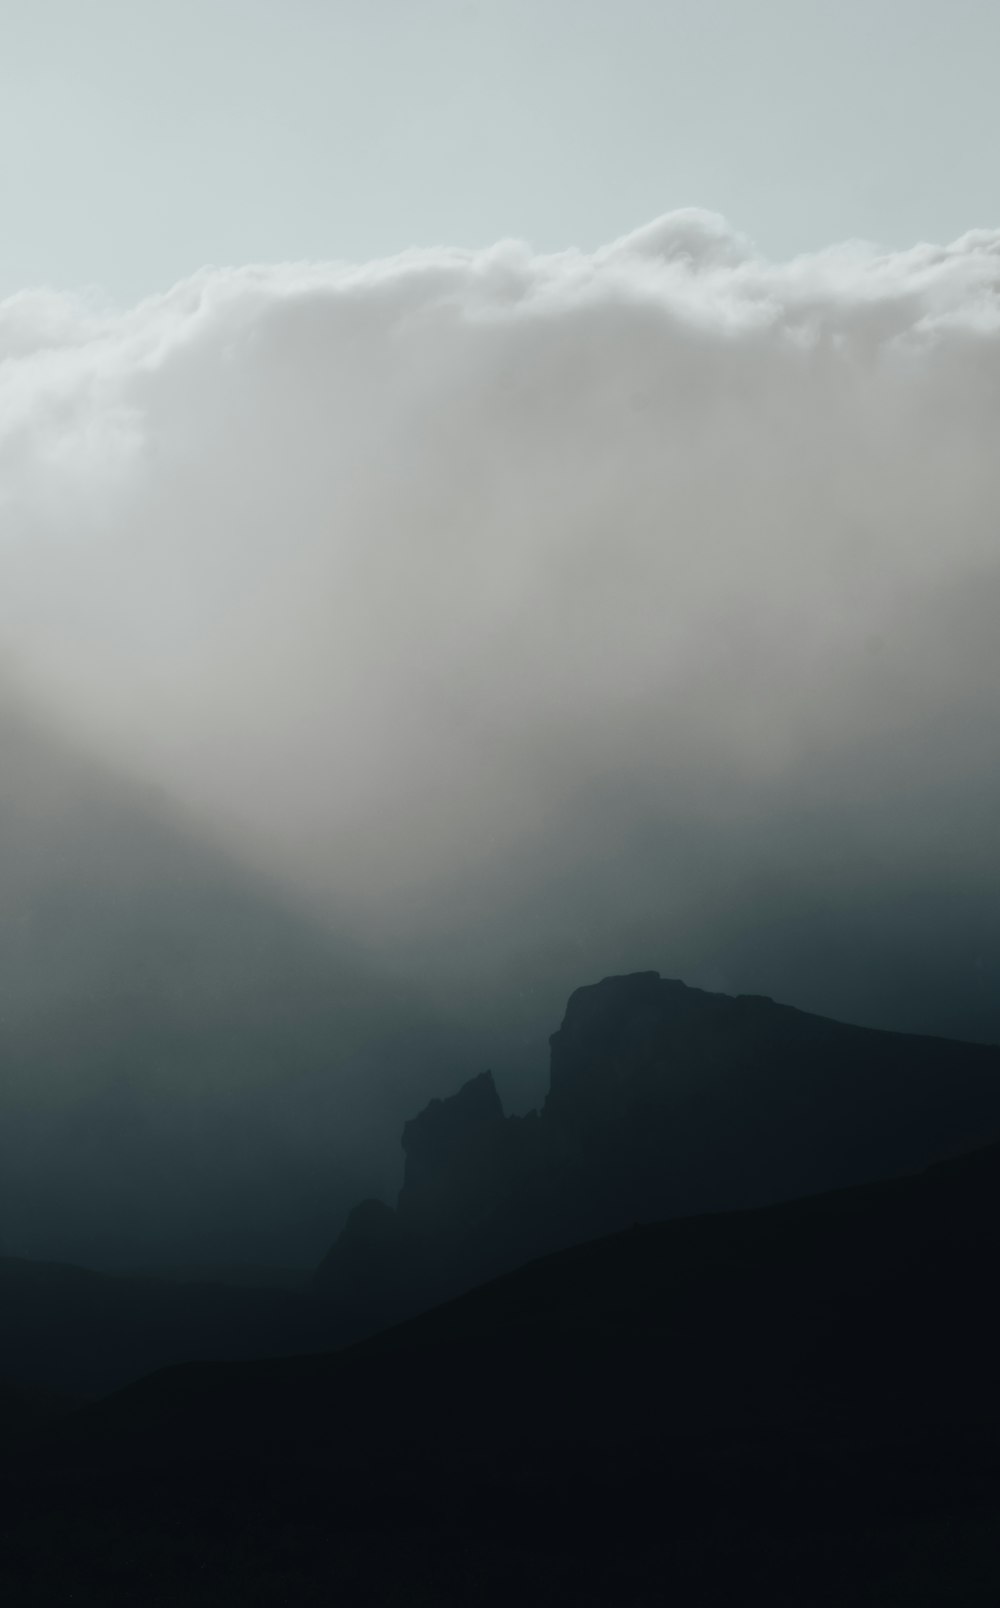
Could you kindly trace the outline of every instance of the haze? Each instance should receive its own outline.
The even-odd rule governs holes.
[[[538,1098],[545,1043],[570,988],[611,972],[645,968],[879,1025],[996,1040],[998,963],[1000,240],[985,171],[996,98],[976,94],[999,36],[993,7],[756,7],[617,7],[541,6],[254,6],[152,7],[9,7],[21,167],[5,177],[11,229],[0,318],[0,622],[6,749],[0,811],[5,886],[6,1232],[11,1247],[110,1259],[184,1250],[309,1257],[333,1234],[340,1204],[392,1179],[397,1125],[462,1067],[492,1066],[515,1104]],[[348,1015],[323,1004],[340,978]]]

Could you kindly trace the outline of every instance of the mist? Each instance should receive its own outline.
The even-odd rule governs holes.
[[[515,240],[479,252],[431,250],[382,261],[208,269],[125,312],[39,290],[0,304],[0,660],[10,729],[73,753],[71,769],[6,760],[0,830],[18,897],[7,897],[5,1032],[59,1009],[72,1040],[86,1001],[112,1012],[137,931],[162,933],[168,901],[187,886],[172,945],[159,948],[143,999],[156,1001],[186,967],[223,1021],[270,993],[284,1022],[305,970],[310,1038],[300,1069],[290,1068],[287,1040],[246,1030],[245,1060],[227,1038],[226,1108],[205,1129],[205,1178],[237,1109],[251,1136],[226,1211],[251,1195],[253,1169],[270,1157],[256,1233],[291,1178],[328,1176],[272,1254],[311,1254],[359,1187],[388,1187],[396,1124],[466,1065],[491,1066],[515,1107],[539,1098],[548,1034],[570,989],[611,972],[652,967],[702,986],[764,994],[877,1026],[1000,1039],[1000,232],[892,254],[853,241],[805,258],[768,262],[713,214],[673,213],[594,253],[541,255]],[[15,1242],[42,1250],[58,1241],[24,1202],[51,1179],[49,1216],[66,1203],[60,1191],[83,1112],[111,1099],[93,1173],[125,1142],[106,1055],[30,1054],[7,1102],[25,1133],[72,1111],[58,1147],[35,1153],[7,1216],[22,1223]],[[77,802],[96,791],[261,909],[260,930],[282,935],[232,966],[240,916],[206,920],[194,889],[214,886],[205,870],[181,874],[139,828],[101,827],[97,877],[92,837],[79,833]],[[143,1183],[163,1243],[194,1245],[215,1209],[196,1187],[177,1229],[176,1118],[149,1120],[164,1178]],[[218,1084],[219,1051],[181,1052],[155,1062],[173,1113],[200,1110]],[[79,945],[53,951],[53,892],[91,878]],[[365,978],[349,1030],[320,1004],[344,975]],[[94,1260],[120,1198],[94,1216],[85,1253]],[[147,1092],[153,1063],[132,1050],[128,1087]],[[299,1104],[276,1151],[273,1111]],[[126,861],[129,898],[107,896]]]

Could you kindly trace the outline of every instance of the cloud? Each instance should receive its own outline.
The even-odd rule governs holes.
[[[30,292],[0,306],[0,650],[25,684],[85,741],[161,784],[312,905],[387,947],[442,989],[499,987],[541,968],[575,983],[624,963],[657,964],[725,986],[796,990],[801,1002],[920,1021],[932,974],[949,979],[930,1025],[982,1032],[996,964],[1000,797],[1000,233],[972,232],[952,245],[885,254],[858,242],[785,263],[766,262],[716,215],[690,210],[665,216],[597,252],[537,256],[525,245],[413,252],[386,262],[210,269],[124,313]]]

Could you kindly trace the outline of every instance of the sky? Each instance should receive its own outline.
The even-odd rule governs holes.
[[[489,1064],[508,1103],[523,1107],[543,1094],[546,1042],[572,988],[613,972],[645,969],[889,1028],[1000,1040],[1000,551],[1000,234],[986,168],[995,140],[997,15],[972,6],[304,5],[56,6],[4,6],[0,363],[0,1038],[2,1042],[0,1210],[16,1245],[93,1260],[127,1216],[132,1242],[204,1244],[203,1213],[236,1224],[286,1201],[279,1255],[318,1254],[325,1220],[384,1179],[402,1118]]]
[[[306,259],[371,260],[414,246],[483,247],[513,236],[540,250],[593,249],[678,206],[718,210],[768,255],[782,258],[859,236],[896,249],[997,224],[994,153],[1000,146],[994,67],[1000,55],[1000,16],[990,0],[607,0],[173,0],[3,0],[0,69],[0,214],[5,222],[0,294],[42,284],[69,291],[93,286],[120,305],[161,290],[204,266]]]

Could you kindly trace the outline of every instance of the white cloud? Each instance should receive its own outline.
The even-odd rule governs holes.
[[[720,878],[826,876],[829,888],[928,875],[995,879],[1000,663],[1000,234],[985,232],[888,256],[856,243],[786,263],[766,263],[716,216],[688,210],[658,220],[596,253],[540,257],[515,241],[481,252],[416,252],[368,266],[305,264],[207,271],[119,316],[34,293],[0,306],[0,651],[67,722],[236,832],[251,853],[372,930],[472,929],[492,899],[506,912],[497,948],[518,946],[518,899],[537,925],[561,876],[597,922],[633,921],[636,900],[666,922],[725,899]],[[612,875],[606,852],[626,832],[633,851]]]

